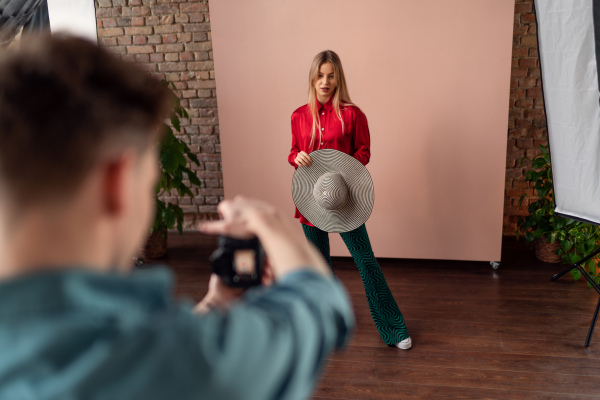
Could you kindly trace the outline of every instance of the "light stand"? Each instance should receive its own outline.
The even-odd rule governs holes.
[[[581,264],[584,263],[594,257],[598,254],[600,254],[600,248],[595,251],[589,255],[580,260],[568,268],[556,274],[551,278],[551,282],[554,282],[562,276],[574,269],[577,269],[585,278],[591,286],[595,289],[599,296],[597,304],[590,326],[585,343],[585,346],[588,347],[590,343],[593,331],[599,314],[600,308],[600,286],[595,282],[594,278],[589,275],[585,269],[586,268],[581,266]]]
[[[600,247],[597,250],[577,262],[568,268],[551,277],[551,282],[553,282],[574,269],[577,269],[585,278],[594,290],[598,293],[599,297],[597,304],[590,326],[585,343],[585,347],[589,346],[593,332],[600,310],[600,286],[595,282],[594,278],[589,275],[581,265],[582,264],[591,259],[600,253]],[[539,0],[535,0],[533,8],[538,29],[538,49],[540,49],[539,36],[539,19],[537,7]],[[597,225],[597,222],[589,221],[578,218],[568,215],[562,215],[556,212],[554,214],[584,222]],[[594,0],[594,20],[600,17],[598,5],[598,0]],[[542,51],[539,51],[540,73],[542,82],[544,82],[542,67]],[[544,84],[542,84],[542,96],[544,99],[544,113],[547,117],[546,102],[546,95],[544,92]],[[600,30],[595,30],[596,40],[596,44],[600,43]],[[552,155],[549,146],[548,150],[551,158]],[[597,53],[596,55],[597,61],[600,60]],[[554,179],[552,192],[554,193]],[[596,63],[600,65],[600,61]],[[598,71],[600,72],[600,67]]]

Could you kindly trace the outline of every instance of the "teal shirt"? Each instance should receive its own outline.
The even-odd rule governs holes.
[[[0,400],[143,399],[188,399],[233,400],[304,399],[310,396],[325,358],[333,349],[345,343],[354,324],[352,309],[346,292],[336,280],[305,270],[290,274],[271,287],[251,290],[227,312],[214,311],[205,316],[194,315],[191,303],[178,302],[172,299],[173,279],[168,269],[156,268],[123,275],[112,273],[98,273],[81,269],[35,274],[0,283]]]

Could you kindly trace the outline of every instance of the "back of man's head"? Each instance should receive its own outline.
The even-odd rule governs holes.
[[[0,191],[11,203],[22,207],[51,198],[69,195],[81,183],[97,161],[108,152],[127,146],[143,149],[149,147],[157,138],[157,129],[171,102],[166,87],[136,66],[124,63],[90,42],[78,38],[45,36],[22,42],[20,49],[5,52],[0,59]]]
[[[173,96],[166,86],[135,65],[122,61],[101,48],[83,39],[61,36],[41,36],[22,40],[20,48],[0,54],[0,253],[5,253],[4,261],[0,266],[0,276],[11,276],[35,265],[66,265],[123,266],[131,259],[147,232],[153,213],[152,197],[157,175],[156,143],[162,132],[162,122],[171,107]]]

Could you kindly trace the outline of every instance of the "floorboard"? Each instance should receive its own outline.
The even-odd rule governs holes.
[[[543,263],[535,259],[531,250],[510,236],[503,239],[502,264],[499,270],[493,270],[487,262],[393,259],[378,259],[397,302],[403,313],[414,344],[410,351],[402,351],[383,344],[371,319],[359,274],[350,258],[333,257],[334,270],[350,293],[357,319],[357,328],[349,345],[343,350],[332,354],[312,399],[543,399],[547,400],[600,399],[600,334],[596,333],[589,348],[583,346],[598,296],[581,281],[575,283],[568,275],[555,283],[550,283],[549,278],[562,269],[561,265]],[[182,236],[170,232],[169,256],[159,262],[167,264],[176,272],[177,294],[198,301],[205,295],[210,271],[208,258],[216,244],[216,239],[196,232],[186,232]]]

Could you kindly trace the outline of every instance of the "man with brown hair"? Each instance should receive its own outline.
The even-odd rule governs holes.
[[[321,364],[330,351],[345,342],[354,322],[345,291],[332,276],[327,265],[280,213],[265,203],[239,198],[219,204],[222,220],[203,225],[204,232],[238,237],[259,236],[272,265],[277,282],[270,287],[245,293],[240,299],[213,275],[206,303],[219,307],[201,316],[193,313],[191,305],[172,300],[172,278],[166,269],[159,268],[137,272],[129,271],[132,258],[146,234],[154,212],[153,195],[158,174],[156,146],[162,121],[172,105],[169,90],[134,65],[126,64],[85,40],[66,37],[43,37],[21,43],[21,49],[0,54],[0,399],[306,399],[317,379]]]

